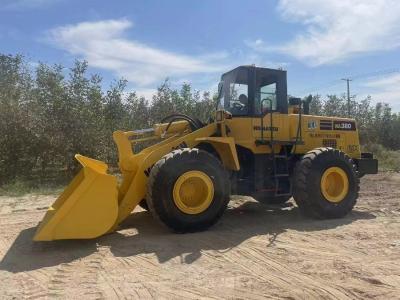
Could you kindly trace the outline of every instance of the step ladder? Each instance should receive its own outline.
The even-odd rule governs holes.
[[[272,178],[274,181],[275,189],[274,195],[275,197],[284,196],[292,196],[292,184],[289,172],[289,159],[287,150],[288,149],[284,146],[290,144],[294,145],[298,144],[298,141],[283,141],[274,139],[273,122],[272,100],[270,105],[270,118],[269,131],[270,139],[264,139],[264,123],[263,116],[260,117],[261,129],[261,140],[256,140],[256,145],[268,145],[271,150],[271,155],[273,167],[272,170]],[[274,145],[283,145],[280,148],[284,149],[283,153],[275,154],[274,149]],[[262,108],[262,102],[261,105]]]
[[[283,147],[285,153],[281,154],[275,154],[273,150],[271,154],[273,166],[272,171],[272,176],[275,183],[275,192],[274,197],[284,196],[288,196],[292,195],[292,184],[289,172],[289,159],[286,147]]]

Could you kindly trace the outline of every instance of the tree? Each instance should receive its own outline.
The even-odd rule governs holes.
[[[29,101],[32,88],[32,79],[22,56],[0,55],[0,183],[15,179],[18,175],[27,173],[35,163],[37,151],[37,140],[32,125],[33,115],[30,109]]]
[[[134,91],[126,92],[128,82],[123,79],[114,81],[108,89],[104,91],[102,78],[96,74],[89,75],[87,61],[76,61],[69,71],[59,64],[51,65],[40,63],[34,67],[30,67],[25,58],[19,55],[0,55],[0,184],[20,179],[31,179],[36,176],[45,181],[53,181],[59,178],[67,178],[76,173],[77,164],[74,159],[74,154],[78,153],[106,161],[113,167],[117,166],[117,152],[112,137],[113,130],[132,130],[151,127],[165,117],[174,113],[183,113],[199,119],[206,124],[214,114],[218,98],[206,91],[202,93],[192,88],[189,83],[185,83],[178,89],[172,88],[167,78],[160,86],[152,99],[137,96]],[[362,144],[381,144],[380,148],[384,147],[395,150],[400,149],[400,114],[393,112],[388,104],[380,103],[373,106],[371,96],[359,101],[354,97],[351,103],[351,114],[357,121]],[[344,96],[330,95],[325,97],[314,95],[310,104],[310,114],[343,117],[347,116],[347,101]]]

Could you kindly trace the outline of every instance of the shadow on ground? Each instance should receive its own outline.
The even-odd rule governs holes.
[[[16,239],[0,263],[0,269],[16,273],[48,267],[70,262],[87,256],[97,251],[97,247],[108,246],[115,257],[125,257],[138,255],[146,253],[154,253],[161,264],[175,257],[182,257],[182,263],[192,263],[201,257],[201,252],[205,250],[214,250],[222,253],[237,246],[253,236],[265,235],[266,245],[272,244],[277,237],[288,229],[299,231],[317,231],[331,229],[348,224],[358,220],[375,218],[374,214],[355,210],[343,219],[327,220],[311,220],[302,216],[296,207],[287,207],[269,206],[254,202],[246,202],[239,207],[228,209],[219,223],[207,231],[199,233],[185,234],[173,234],[154,220],[148,212],[137,212],[131,215],[122,225],[120,231],[92,240],[71,240],[47,242],[33,242],[32,240],[36,227],[23,230]],[[125,230],[132,227],[137,229],[137,233],[130,235],[133,230]]]

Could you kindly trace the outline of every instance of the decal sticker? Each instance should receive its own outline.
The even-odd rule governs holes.
[[[263,126],[262,129],[264,131],[271,131],[271,127]],[[257,131],[261,131],[261,126],[254,126],[253,129]],[[279,130],[278,127],[272,127],[272,131],[277,131]]]
[[[311,133],[308,135],[312,138],[325,138],[330,139],[328,138],[340,139],[341,135],[337,133],[333,134],[334,133]]]
[[[357,145],[348,145],[348,152],[357,152],[359,150],[359,146]]]
[[[332,121],[330,120],[320,120],[320,130],[332,130]]]
[[[315,120],[312,120],[308,121],[308,128],[309,130],[313,130],[317,128],[317,122]]]
[[[354,121],[333,121],[333,124],[334,130],[351,131],[355,131],[356,129],[356,125]]]

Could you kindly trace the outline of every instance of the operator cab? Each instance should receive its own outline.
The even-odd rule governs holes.
[[[273,69],[263,68],[252,66],[240,66],[220,76],[222,77],[219,85],[218,108],[223,109],[231,113],[233,117],[253,117],[265,115],[268,112],[279,112],[288,114],[286,71]]]

